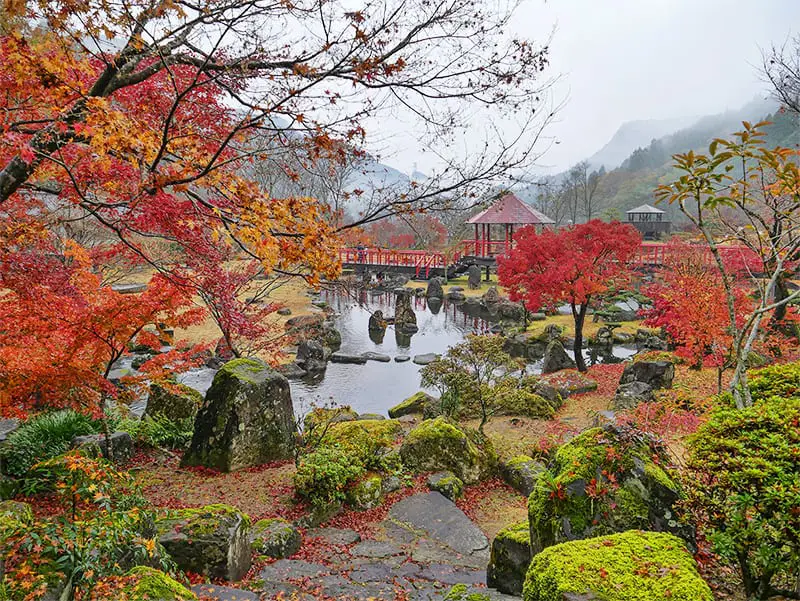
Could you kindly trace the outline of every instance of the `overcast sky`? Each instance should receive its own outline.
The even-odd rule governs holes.
[[[800,33],[800,0],[525,0],[515,20],[518,35],[540,41],[556,28],[551,48],[551,74],[562,76],[553,92],[556,99],[566,99],[566,104],[549,130],[552,140],[558,140],[539,162],[549,171],[557,172],[594,153],[610,139],[621,124],[627,121],[703,115],[740,107],[756,96],[766,97],[767,89],[757,72],[762,50],[774,43],[781,44],[793,33]],[[414,151],[406,146],[385,162],[410,172]]]

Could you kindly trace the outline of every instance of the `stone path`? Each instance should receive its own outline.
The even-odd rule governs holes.
[[[346,601],[391,600],[402,598],[412,601],[442,600],[453,584],[468,585],[468,593],[483,593],[493,601],[511,601],[517,599],[485,588],[487,563],[489,558],[489,542],[483,534],[456,505],[437,492],[413,495],[398,502],[390,510],[387,519],[378,525],[374,539],[364,540],[353,530],[329,528],[309,529],[304,545],[313,544],[313,539],[320,539],[334,550],[319,563],[289,559],[278,560],[264,568],[256,578],[260,594],[259,601],[269,601],[279,599],[302,601],[324,598]],[[226,596],[211,597],[206,594],[205,599],[220,601],[254,601],[257,597],[235,597],[231,589],[225,589]]]

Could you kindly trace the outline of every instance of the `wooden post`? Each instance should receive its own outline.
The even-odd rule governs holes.
[[[478,225],[476,222],[474,225],[475,228],[474,233],[474,241],[473,254],[476,256],[480,255],[478,250],[479,242]]]

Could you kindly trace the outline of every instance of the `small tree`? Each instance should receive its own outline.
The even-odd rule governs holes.
[[[621,289],[629,278],[629,264],[641,242],[640,234],[632,226],[618,222],[606,223],[599,220],[593,220],[586,223],[556,230],[548,229],[538,233],[533,226],[525,227],[515,235],[515,246],[507,256],[498,259],[499,283],[507,289],[512,300],[521,301],[527,311],[535,312],[544,307],[552,308],[564,302],[570,305],[575,324],[574,351],[576,365],[581,372],[587,369],[582,353],[584,323],[588,308],[601,295],[610,289]]]
[[[708,155],[690,153],[674,155],[674,166],[680,174],[673,182],[659,187],[655,193],[660,199],[676,205],[701,233],[721,277],[728,316],[728,327],[733,339],[733,363],[735,369],[730,386],[738,408],[752,404],[747,378],[748,360],[751,351],[762,334],[762,322],[776,311],[800,296],[800,291],[789,293],[785,288],[786,277],[796,271],[800,250],[800,169],[797,164],[797,151],[785,148],[765,149],[761,129],[766,123],[752,125],[745,121],[742,131],[736,132],[731,140],[716,139],[710,144]],[[737,307],[737,276],[745,272],[756,299],[755,306],[740,320],[741,309]]]
[[[445,414],[456,414],[461,406],[474,407],[479,413],[481,420],[478,430],[482,433],[484,426],[498,409],[494,387],[520,367],[519,363],[503,350],[504,338],[494,335],[480,335],[469,334],[464,341],[449,348],[445,356],[424,367],[421,372],[423,386],[434,386],[441,392],[442,408]]]

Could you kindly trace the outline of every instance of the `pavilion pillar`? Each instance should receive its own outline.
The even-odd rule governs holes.
[[[474,243],[473,252],[476,257],[480,254],[478,248],[479,244],[478,223],[474,224]]]

